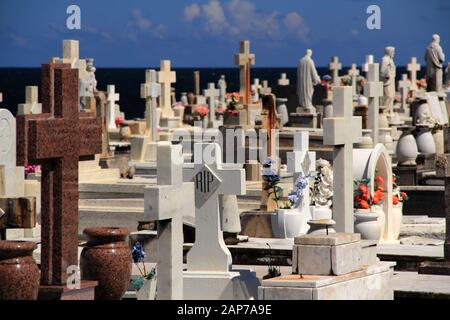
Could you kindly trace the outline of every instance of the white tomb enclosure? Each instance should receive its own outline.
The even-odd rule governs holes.
[[[259,281],[252,269],[232,268],[232,256],[224,242],[219,213],[219,195],[230,194],[242,195],[246,193],[245,174],[244,169],[223,169],[221,159],[222,153],[218,143],[195,143],[194,148],[194,173],[193,178],[195,190],[196,221],[195,242],[187,255],[187,270],[184,274],[184,299],[197,300],[244,300],[256,298]]]
[[[379,223],[382,224],[382,233],[380,243],[396,243],[398,242],[394,235],[395,221],[392,199],[393,195],[392,170],[391,158],[387,149],[380,142],[372,149],[353,149],[353,177],[358,180],[365,179],[370,179],[369,186],[369,191],[372,196],[374,193],[374,184],[376,176],[381,176],[384,182],[382,186],[385,191],[385,196],[381,206],[381,208],[384,214],[384,217],[379,218]]]

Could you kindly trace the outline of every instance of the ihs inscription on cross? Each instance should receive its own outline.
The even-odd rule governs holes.
[[[31,164],[38,164],[42,166],[41,198],[42,206],[42,227],[41,236],[42,240],[41,261],[41,286],[60,286],[62,292],[68,290],[60,285],[66,285],[68,266],[78,266],[78,166],[79,158],[85,156],[92,156],[101,152],[101,119],[94,116],[89,113],[80,113],[78,99],[78,69],[71,69],[70,64],[47,64],[42,66],[42,114],[17,116],[17,165],[24,166]]]

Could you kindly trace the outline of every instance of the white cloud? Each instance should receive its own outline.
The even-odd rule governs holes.
[[[223,8],[218,0],[210,0],[208,3],[202,6],[202,10],[204,15],[206,19],[206,30],[211,32],[215,34],[218,34],[225,30],[228,26],[227,19],[225,18],[225,14]]]
[[[283,21],[286,28],[290,31],[294,33],[300,39],[304,41],[307,41],[309,33],[309,29],[304,20],[300,15],[299,13],[294,11],[295,12],[291,12],[286,15]]]
[[[131,18],[129,22],[125,31],[125,37],[131,41],[136,42],[143,38],[157,38],[161,39],[165,37],[166,31],[166,27],[162,24],[153,24],[151,20],[145,16],[141,9],[136,8],[131,11]]]
[[[133,21],[130,23],[134,25],[139,29],[142,30],[146,30],[150,28],[151,24],[150,20],[144,17],[141,10],[136,8],[132,10]]]
[[[193,21],[195,19],[200,16],[201,9],[199,5],[197,3],[193,3],[185,8],[184,11],[184,19],[189,22]]]

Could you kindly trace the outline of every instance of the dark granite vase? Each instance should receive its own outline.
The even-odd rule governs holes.
[[[40,274],[36,263],[32,256],[33,251],[36,249],[36,244],[32,242],[16,241],[0,241],[0,300],[36,300],[38,295]]]
[[[106,227],[102,228],[88,228],[84,230],[84,234],[88,236],[88,241],[81,254],[80,266],[82,280],[93,280],[98,281],[98,285],[95,290],[95,300],[117,300],[121,299],[129,284],[131,276],[132,262],[132,257],[130,248],[126,240],[129,233],[127,229],[123,228],[111,228]]]

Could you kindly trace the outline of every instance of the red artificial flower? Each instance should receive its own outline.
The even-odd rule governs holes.
[[[399,199],[398,195],[394,195],[396,196],[393,196],[393,204],[396,205],[399,203]]]
[[[362,183],[359,187],[359,189],[361,192],[362,193],[367,193],[367,186],[363,184]]]
[[[364,200],[361,200],[360,205],[361,208],[364,209],[369,209],[370,207],[368,203]]]
[[[116,127],[119,127],[121,123],[125,122],[123,121],[125,120],[121,117],[116,117],[115,120]]]
[[[401,192],[401,195],[400,193],[402,200],[407,200],[407,194],[405,192]]]
[[[384,179],[380,176],[378,176],[375,178],[377,183],[379,184],[383,184],[384,183]]]
[[[370,198],[368,194],[367,193],[363,193],[362,192],[361,197],[364,201],[368,201]]]
[[[372,203],[374,204],[378,204],[380,200],[380,198],[376,195],[375,194],[372,198]]]
[[[379,199],[383,199],[384,197],[384,193],[382,191],[378,190],[374,193],[374,196],[377,196]]]

